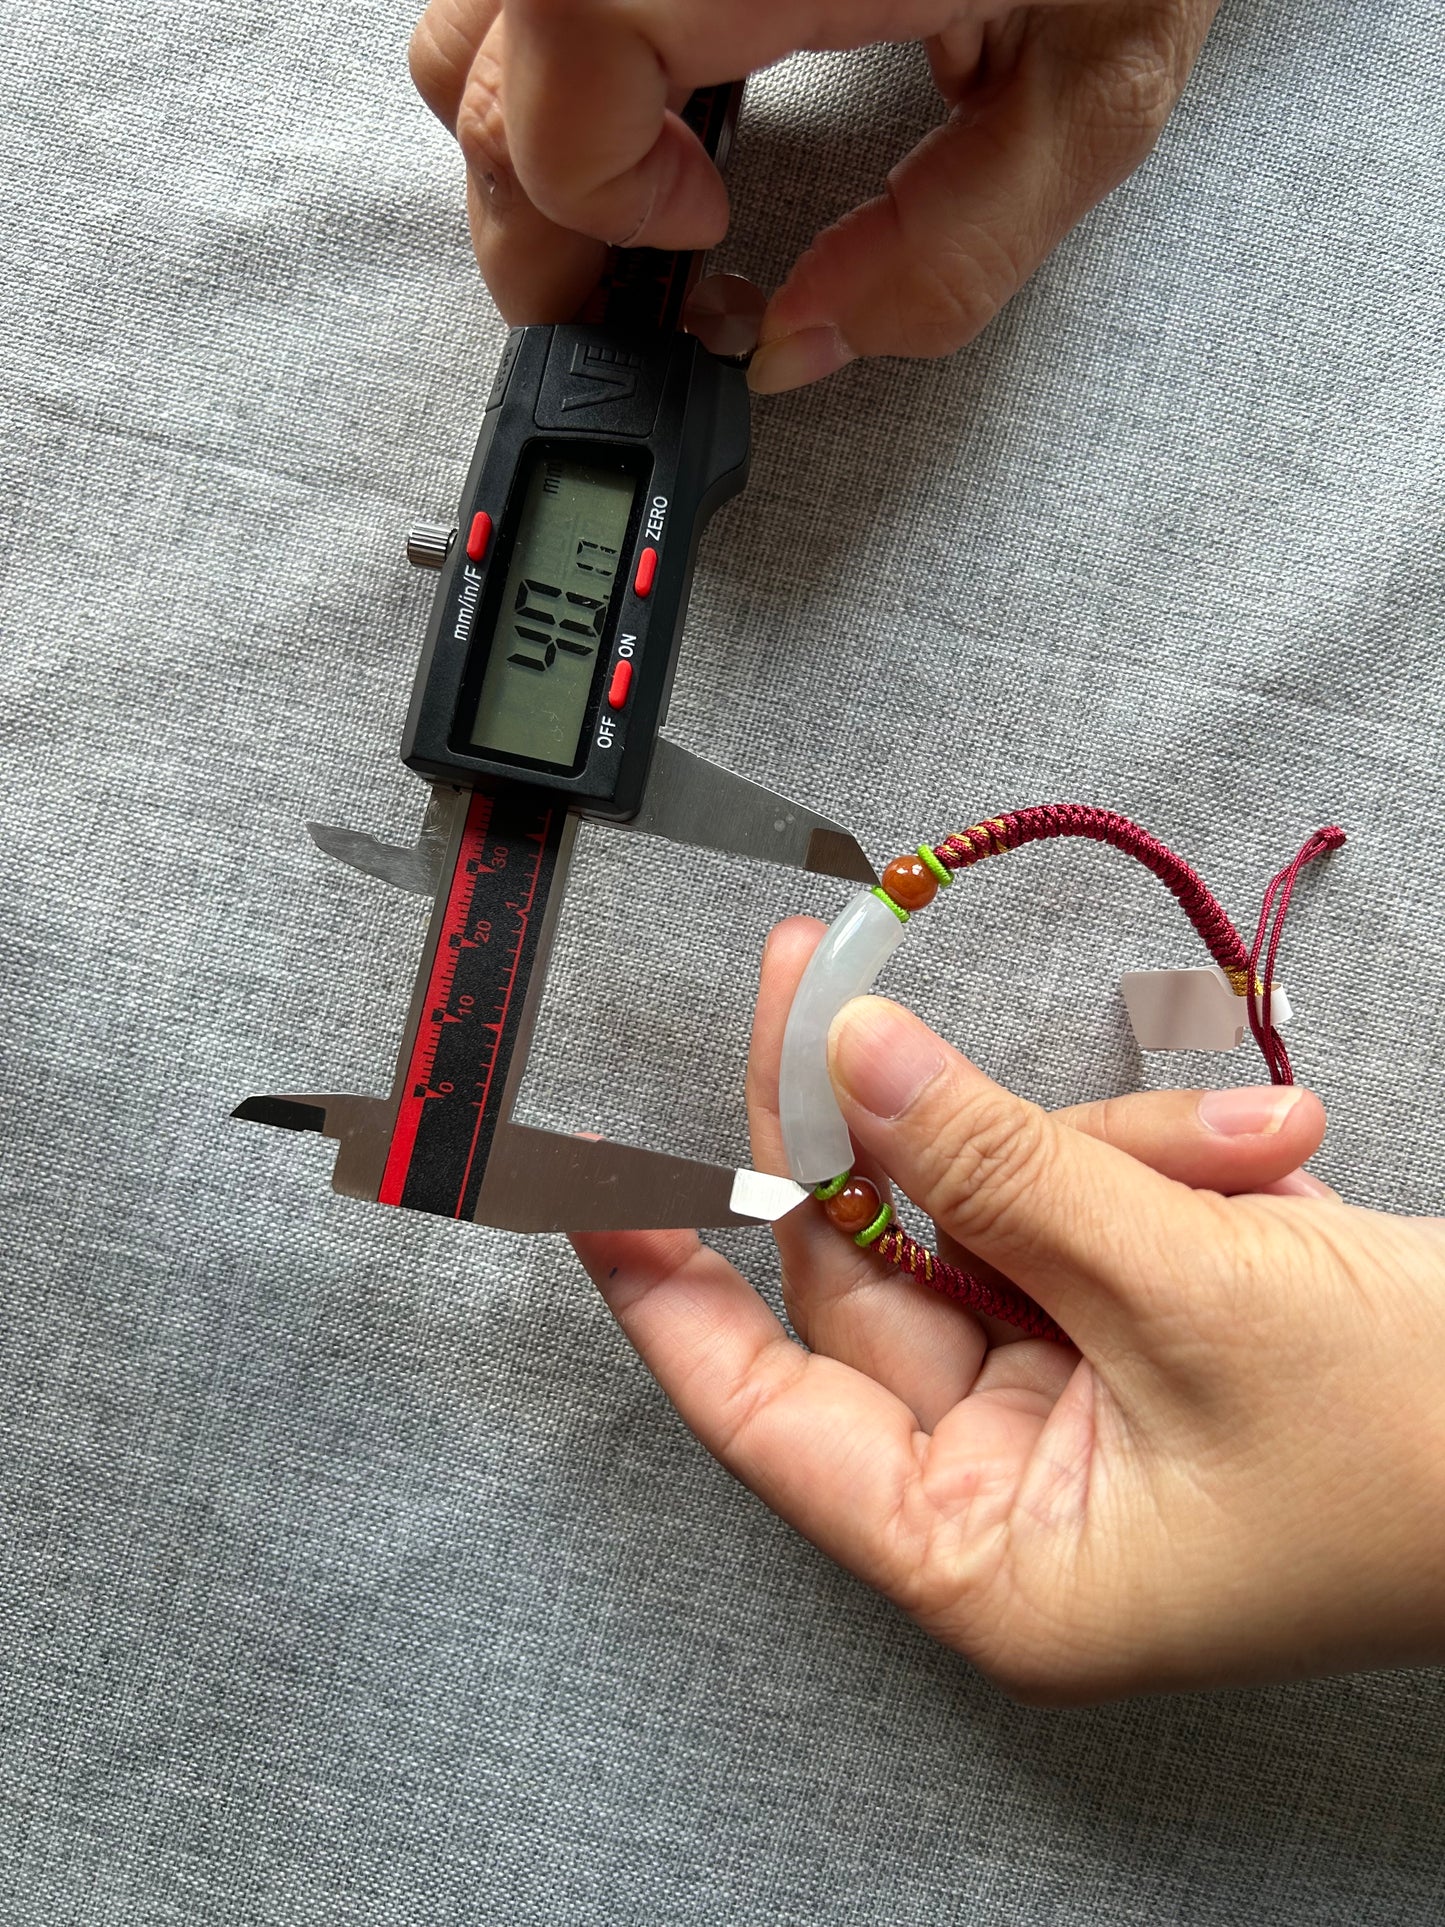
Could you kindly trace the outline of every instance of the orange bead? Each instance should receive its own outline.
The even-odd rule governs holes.
[[[920,858],[913,853],[894,858],[882,873],[881,886],[884,892],[905,911],[913,912],[927,906],[937,894],[938,886],[937,880]]]
[[[836,1227],[854,1236],[873,1223],[882,1208],[880,1195],[876,1187],[864,1178],[852,1177],[844,1187],[824,1205],[825,1212]]]

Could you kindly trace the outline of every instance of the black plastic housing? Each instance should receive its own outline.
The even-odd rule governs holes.
[[[599,328],[569,325],[518,329],[510,336],[491,392],[458,513],[458,537],[443,567],[405,728],[402,760],[423,775],[472,787],[494,779],[536,787],[603,814],[626,818],[638,809],[676,665],[698,544],[712,513],[745,485],[749,456],[749,401],[743,371],[715,359],[688,335],[672,334],[624,338]],[[475,705],[521,505],[519,483],[529,451],[536,446],[624,465],[641,477],[602,648],[598,652],[577,761],[569,773],[476,749],[463,740]],[[624,639],[634,672],[626,704],[614,713],[605,699]],[[494,532],[480,564],[467,559],[467,535],[478,511],[492,516]],[[638,559],[647,546],[658,553],[651,593],[642,598],[633,589]]]

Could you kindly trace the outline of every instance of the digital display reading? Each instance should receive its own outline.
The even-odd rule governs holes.
[[[563,768],[574,764],[636,488],[633,476],[540,451],[532,456],[525,475],[523,500],[470,741],[474,746]]]

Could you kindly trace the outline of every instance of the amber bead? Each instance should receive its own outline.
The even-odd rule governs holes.
[[[881,888],[901,908],[909,912],[921,909],[930,903],[937,893],[938,885],[936,878],[916,854],[906,854],[893,859],[882,873]]]
[[[864,1230],[875,1221],[882,1207],[879,1191],[869,1180],[855,1176],[850,1178],[845,1186],[823,1206],[834,1226],[852,1235]]]

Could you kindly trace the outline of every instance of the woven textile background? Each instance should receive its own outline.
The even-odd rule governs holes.
[[[1389,1676],[1057,1715],[1017,1709],[780,1526],[693,1445],[602,1312],[567,1249],[343,1202],[328,1192],[329,1146],[227,1122],[247,1092],[383,1087],[420,939],[422,908],[321,859],[304,819],[408,834],[423,796],[395,753],[431,585],[398,562],[405,523],[452,509],[501,333],[466,251],[456,156],[408,91],[400,0],[122,0],[102,9],[38,0],[12,18],[0,88],[1,1043],[5,1111],[0,1169],[0,1920],[20,1926],[702,1923],[1121,1927],[1433,1923],[1445,1916],[1445,1695],[1439,1675]],[[1155,159],[1084,226],[974,350],[943,365],[877,364],[755,411],[755,480],[705,543],[671,727],[680,740],[837,814],[878,854],[994,809],[1071,796],[1126,810],[1187,851],[1241,918],[1310,826],[1337,818],[1354,841],[1301,886],[1282,973],[1301,1012],[1290,1047],[1334,1112],[1321,1171],[1360,1202],[1445,1211],[1439,1124],[1445,876],[1445,141],[1438,0],[1247,0],[1229,6]],[[740,1070],[758,944],[775,915],[840,903],[842,889],[595,833],[586,839],[526,1104],[535,1119],[743,1157]],[[1197,958],[1168,895],[1107,850],[1051,846],[972,873],[888,982],[998,1074],[1049,1104],[1139,1083],[1256,1075],[1240,1058],[1140,1062],[1122,1031],[1118,968]],[[812,230],[868,190],[937,113],[915,51],[787,64],[753,89],[737,152],[731,264],[770,284]],[[771,1289],[765,1238],[723,1241]]]

